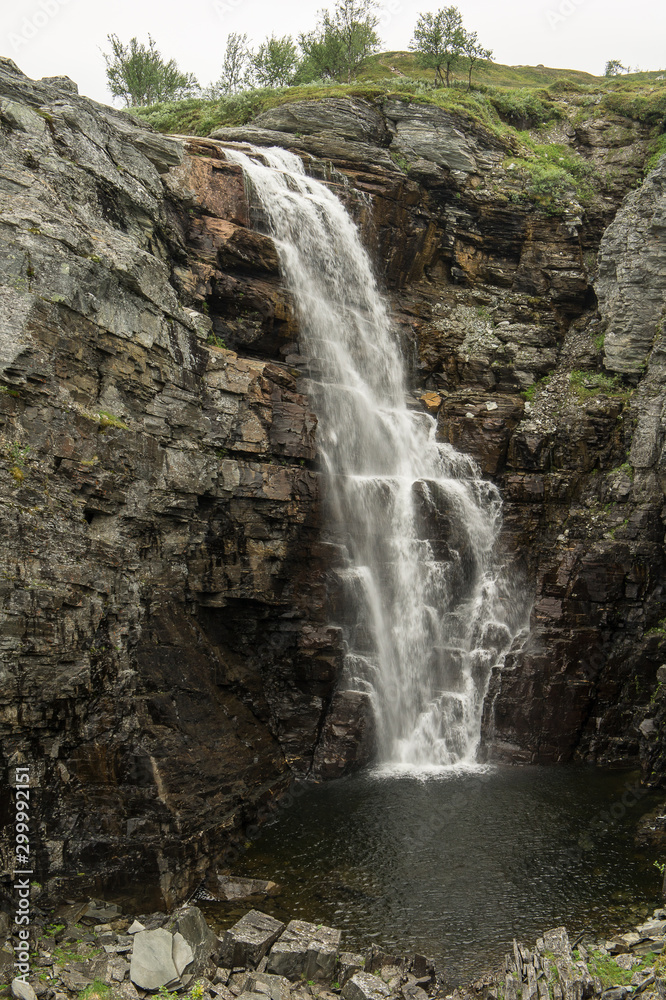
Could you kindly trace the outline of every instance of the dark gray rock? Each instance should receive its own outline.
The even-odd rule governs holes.
[[[250,968],[255,967],[266,954],[285,928],[283,923],[268,915],[256,910],[252,910],[226,931],[222,940],[221,961],[232,968],[240,966]]]
[[[174,959],[179,976],[186,972],[195,977],[201,974],[213,954],[217,954],[219,947],[218,938],[209,927],[200,909],[195,906],[185,906],[178,911],[167,924],[167,928],[174,934]]]
[[[421,105],[392,98],[384,104],[384,113],[395,130],[394,145],[402,154],[412,160],[422,159],[448,171],[460,171],[464,173],[478,172],[487,161],[487,154],[483,154],[477,142],[462,129],[460,119],[433,105]]]
[[[252,124],[259,128],[307,136],[324,134],[345,140],[372,145],[387,146],[391,138],[383,117],[378,111],[365,101],[343,98],[332,98],[319,101],[303,101],[286,104],[267,110],[255,118]]]
[[[663,157],[639,189],[628,196],[613,222],[606,231],[600,246],[598,275],[595,285],[600,310],[605,326],[604,354],[606,367],[620,373],[640,373],[651,350],[660,321],[663,317],[666,294],[666,270],[664,263],[666,248],[666,157]]]
[[[291,986],[289,980],[282,976],[265,973],[252,973],[246,984],[246,988],[252,992],[263,994],[271,1000],[289,1000],[290,996]]]
[[[341,952],[338,958],[338,962],[337,981],[343,986],[356,972],[365,970],[365,957],[360,954],[348,952]]]
[[[267,971],[294,980],[302,975],[306,980],[320,980],[331,979],[334,973],[341,934],[339,930],[298,920],[292,920],[280,938],[272,948],[268,957]]]

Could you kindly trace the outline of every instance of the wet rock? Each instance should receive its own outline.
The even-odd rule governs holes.
[[[336,778],[355,771],[368,764],[372,760],[376,747],[376,730],[370,697],[364,692],[338,690],[334,694],[313,758],[313,773],[326,780]]]
[[[255,967],[266,954],[285,928],[283,923],[268,915],[256,910],[252,910],[226,931],[222,940],[221,958],[224,963],[232,968],[238,966]]]
[[[217,898],[225,900],[241,900],[257,895],[266,895],[274,892],[278,887],[276,883],[268,880],[246,878],[229,875],[219,875],[207,880],[207,887]]]

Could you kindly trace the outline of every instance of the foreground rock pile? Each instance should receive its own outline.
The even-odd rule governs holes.
[[[93,901],[60,908],[38,943],[28,983],[14,978],[11,938],[0,952],[0,974],[16,1000],[69,1000],[80,995],[86,1000],[139,1000],[154,993],[176,992],[194,1000],[206,997],[224,1000],[336,1000],[423,1000],[444,996],[453,1000],[576,1000],[621,1000],[638,993],[646,1000],[666,1000],[666,970],[660,956],[665,944],[666,910],[656,910],[651,920],[602,944],[571,942],[565,927],[547,930],[532,950],[515,941],[501,968],[468,986],[452,989],[445,972],[423,955],[393,956],[374,946],[361,953],[344,951],[341,930],[296,919],[286,923],[253,908],[219,938],[209,927],[199,907],[186,905],[169,915],[160,912],[136,918],[121,915],[119,906]]]

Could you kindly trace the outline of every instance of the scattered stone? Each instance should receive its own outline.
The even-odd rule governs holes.
[[[631,954],[627,953],[625,954],[621,954],[616,957],[615,961],[618,967],[627,971],[631,969],[640,962],[640,958]]]
[[[255,993],[259,993],[263,994],[271,1000],[289,1000],[290,996],[291,986],[289,980],[282,976],[265,973],[257,973],[250,976],[247,986],[247,989]]]
[[[92,924],[105,924],[121,916],[122,912],[118,905],[97,900],[90,900],[87,905],[84,913],[81,914],[80,921]]]
[[[238,966],[255,967],[268,951],[285,928],[283,923],[268,915],[256,910],[252,910],[226,932],[222,941],[221,959],[224,963],[232,967]]]
[[[653,919],[638,926],[637,931],[646,937],[663,937],[666,932],[666,920],[661,919],[655,920]]]
[[[61,981],[70,992],[77,993],[89,986],[93,980],[76,971],[63,970],[60,977]]]
[[[178,976],[182,976],[186,968],[194,961],[194,954],[193,950],[182,934],[176,933],[173,937],[173,944],[172,953],[174,963]]]
[[[134,920],[128,929],[127,934],[133,935],[137,933],[142,930],[146,929],[144,925],[138,920]]]

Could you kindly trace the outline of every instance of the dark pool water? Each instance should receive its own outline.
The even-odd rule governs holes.
[[[301,787],[278,808],[274,817],[234,866],[234,873],[274,879],[282,886],[280,894],[259,907],[276,915],[328,923],[344,929],[343,945],[350,949],[375,943],[399,953],[415,950],[438,959],[450,984],[469,980],[501,958],[515,937],[531,943],[544,929],[561,924],[576,932],[605,933],[659,904],[660,879],[651,856],[636,851],[634,837],[637,819],[655,804],[655,798],[639,791],[637,775],[584,768],[523,767],[433,776],[423,779],[408,775],[364,775],[327,784]],[[230,925],[248,906],[205,907],[219,927]]]

